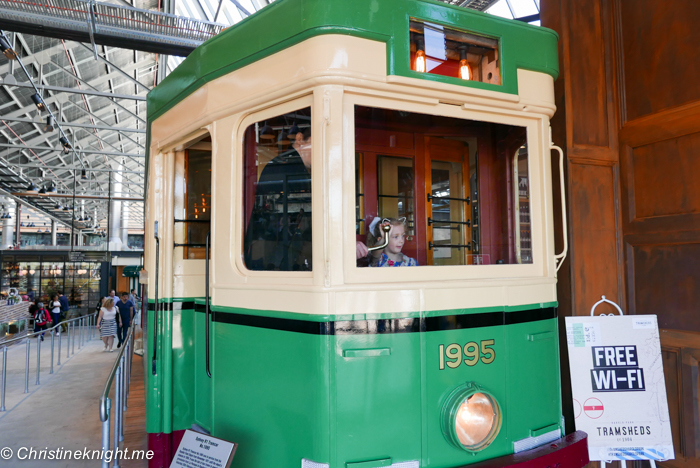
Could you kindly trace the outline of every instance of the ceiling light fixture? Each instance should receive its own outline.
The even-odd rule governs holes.
[[[59,139],[59,141],[63,147],[63,151],[66,155],[72,147],[66,137],[62,136]]]
[[[46,123],[43,129],[44,132],[52,132],[54,129],[54,122],[53,118],[50,114],[46,119]]]
[[[30,97],[35,104],[37,108],[42,113],[45,109],[46,111],[46,106],[40,95],[37,92]]]
[[[0,37],[0,51],[5,55],[8,60],[15,60],[17,59],[17,55],[13,48],[11,47],[5,38]]]

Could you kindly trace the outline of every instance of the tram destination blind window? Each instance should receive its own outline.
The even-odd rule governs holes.
[[[311,183],[311,108],[306,108],[257,122],[247,127],[244,138],[244,234],[243,257],[246,267],[251,270],[280,271],[308,271],[312,270],[311,218],[312,214]]]
[[[456,78],[466,81],[473,81],[501,85],[501,77],[499,61],[499,43],[498,39],[445,27],[441,25],[422,21],[411,17],[409,26],[410,32],[410,65],[412,70],[419,73],[426,73]]]
[[[374,220],[401,220],[405,239],[400,252],[421,266],[523,264],[533,263],[530,221],[530,195],[526,128],[516,126],[360,106],[355,106],[355,162],[356,240],[370,246],[381,245],[383,240]],[[394,251],[379,247],[366,258],[358,260],[358,267],[385,266],[388,262],[382,255],[397,257]]]

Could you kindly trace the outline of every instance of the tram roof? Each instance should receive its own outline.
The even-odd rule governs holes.
[[[151,122],[205,84],[245,66],[315,36],[326,34],[350,35],[385,42],[387,46],[387,74],[413,77],[513,94],[517,94],[517,68],[547,73],[556,79],[559,73],[557,44],[558,36],[554,31],[431,0],[303,0],[279,0],[222,32],[195,49],[179,66],[148,94],[148,118]],[[408,58],[410,54],[409,17],[499,39],[502,80],[503,85],[497,85],[411,71]]]

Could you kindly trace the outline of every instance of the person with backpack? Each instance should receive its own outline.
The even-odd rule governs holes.
[[[42,330],[46,330],[51,323],[51,318],[48,311],[44,308],[44,304],[41,302],[39,302],[33,316],[34,320],[34,331],[35,333]],[[42,335],[38,335],[43,342],[44,340],[44,333],[40,334]]]

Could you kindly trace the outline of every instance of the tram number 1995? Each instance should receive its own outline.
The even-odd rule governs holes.
[[[475,342],[469,342],[462,346],[458,344],[439,345],[439,369],[444,370],[446,365],[450,368],[458,368],[463,362],[468,366],[474,366],[480,361],[485,364],[489,364],[494,361],[496,355],[493,347],[495,340],[491,339],[489,340],[484,340],[479,343]],[[462,355],[465,356],[462,360]]]

